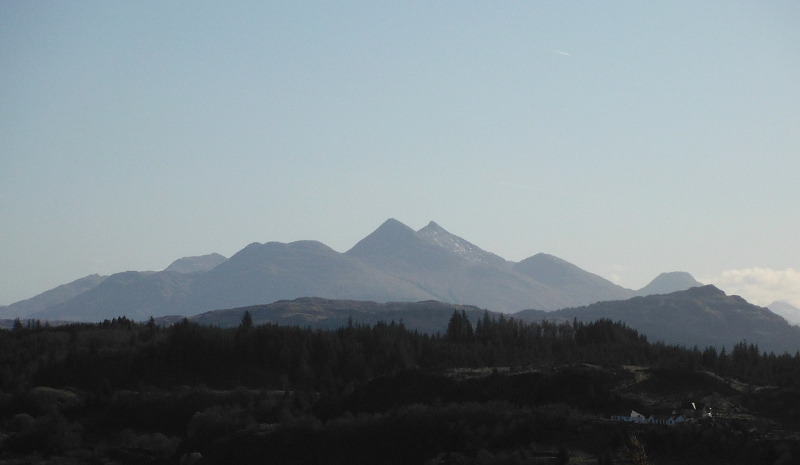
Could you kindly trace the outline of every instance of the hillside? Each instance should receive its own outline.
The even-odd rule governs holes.
[[[588,272],[564,260],[548,254],[540,253],[514,264],[513,268],[516,272],[526,275],[572,298],[571,306],[591,304],[598,301],[627,299],[636,295],[633,291],[614,284],[604,278]]]
[[[472,331],[463,331],[463,316],[459,311],[445,334],[425,335],[398,324],[354,325],[331,331],[266,324],[222,328],[181,321],[166,328],[119,318],[104,323],[0,330],[0,423],[3,427],[0,461],[9,463],[99,463],[265,463],[359,464],[455,463],[616,464],[633,434],[653,464],[774,465],[779,457],[800,457],[800,413],[796,407],[800,384],[800,355],[765,355],[746,344],[736,344],[728,354],[649,343],[633,329],[607,320],[584,324],[522,323],[499,317],[482,319]],[[650,420],[646,425],[618,419],[634,410]],[[300,304],[373,307],[374,303],[310,302]],[[676,423],[658,424],[659,417]]]
[[[198,275],[173,272],[140,272],[130,271],[112,275],[93,288],[59,304],[31,314],[30,317],[45,320],[90,321],[98,321],[123,316],[142,322],[152,316],[160,316],[172,313],[174,308],[182,306],[188,297],[191,284]]]
[[[288,244],[272,242],[264,244],[253,243],[234,255],[225,262],[203,275],[192,286],[191,296],[186,306],[173,313],[193,315],[203,311],[263,304],[281,300],[310,296],[320,296],[335,299],[372,300],[380,301],[397,300],[426,300],[434,297],[417,286],[394,277],[351,257],[339,253],[319,242],[313,241],[298,241]]]
[[[5,307],[0,308],[0,318],[28,318],[36,313],[60,304],[76,296],[92,289],[104,281],[109,276],[102,276],[97,274],[93,274],[66,284],[64,284],[28,299],[17,302]]]
[[[602,302],[582,307],[563,309],[549,313],[533,310],[520,311],[516,316],[525,321],[534,321],[543,319],[594,321],[601,318],[623,322],[647,336],[650,341],[659,341],[691,347],[695,345],[699,347],[713,346],[720,350],[723,346],[730,350],[735,344],[744,340],[758,345],[760,350],[793,353],[800,349],[800,328],[790,325],[781,317],[765,308],[756,306],[737,296],[728,296],[711,284],[669,294],[638,297],[623,301]]]

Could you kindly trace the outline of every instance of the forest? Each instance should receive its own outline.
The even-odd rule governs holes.
[[[800,354],[765,353],[744,340],[730,348],[692,348],[648,342],[647,338],[619,321],[522,322],[510,317],[485,315],[473,323],[464,312],[454,311],[444,334],[425,334],[405,327],[403,320],[367,325],[350,323],[334,331],[268,324],[255,326],[248,312],[238,327],[224,329],[182,321],[168,327],[131,321],[124,316],[96,324],[50,325],[35,321],[16,321],[12,330],[0,330],[0,459],[7,463],[173,463],[599,463],[800,463],[800,402]],[[700,400],[716,406],[716,416],[669,427],[610,422],[610,414],[619,410],[657,412]]]

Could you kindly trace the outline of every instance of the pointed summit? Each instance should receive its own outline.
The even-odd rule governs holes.
[[[352,248],[346,252],[347,255],[360,256],[371,255],[377,253],[385,253],[392,249],[408,247],[409,242],[414,242],[416,238],[414,230],[394,218],[390,218],[369,235],[360,241]]]
[[[441,226],[434,221],[430,221],[426,226],[418,231],[419,232],[425,230],[436,230],[446,232]]]
[[[379,270],[414,285],[444,302],[457,303],[469,302],[482,307],[496,309],[542,308],[547,309],[563,308],[569,302],[552,289],[522,275],[513,272],[507,262],[501,258],[485,251],[463,239],[448,232],[433,222],[416,232],[392,218],[344,254],[367,263]]]
[[[351,249],[345,253],[345,255],[363,260],[380,269],[395,275],[417,281],[421,280],[419,273],[436,270],[437,273],[446,270],[455,271],[464,260],[450,251],[429,240],[402,223],[394,219],[389,219],[371,234],[360,241]]]

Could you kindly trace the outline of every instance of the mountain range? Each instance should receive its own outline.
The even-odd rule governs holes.
[[[190,316],[212,310],[249,306],[305,297],[383,302],[436,300],[444,303],[471,305],[499,312],[511,313],[526,309],[553,310],[590,304],[601,301],[627,299],[644,293],[676,291],[699,285],[688,273],[664,273],[640,291],[624,288],[552,255],[541,253],[518,262],[508,261],[450,233],[434,222],[417,231],[394,219],[390,219],[348,251],[340,253],[317,241],[251,243],[228,259],[218,254],[181,258],[162,271],[141,272],[131,271],[105,276],[92,275],[0,309],[0,318],[35,318],[47,320],[96,321],[123,315],[135,320],[172,315]]]

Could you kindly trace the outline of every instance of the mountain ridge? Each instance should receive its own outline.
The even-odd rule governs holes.
[[[61,285],[49,290],[27,299],[22,300],[0,308],[0,318],[26,318],[36,313],[66,301],[95,287],[104,281],[109,276],[102,276],[98,274],[93,274],[78,279],[66,284]]]
[[[518,263],[505,260],[446,230],[433,221],[417,231],[391,217],[343,254],[317,241],[251,243],[229,258],[214,254],[178,259],[161,272],[124,272],[95,291],[92,286],[54,301],[25,315],[51,319],[77,319],[81,321],[111,318],[125,314],[132,318],[158,317],[170,314],[193,315],[215,309],[240,307],[302,297],[371,300],[380,302],[436,300],[452,304],[471,305],[508,313],[531,308],[550,310],[590,304],[598,301],[628,298],[636,293],[552,255],[538,254]]]
[[[218,253],[206,254],[208,255],[185,257],[181,258],[174,261],[166,268],[162,271],[171,271],[186,274],[191,273],[208,271],[227,260],[227,258]]]

